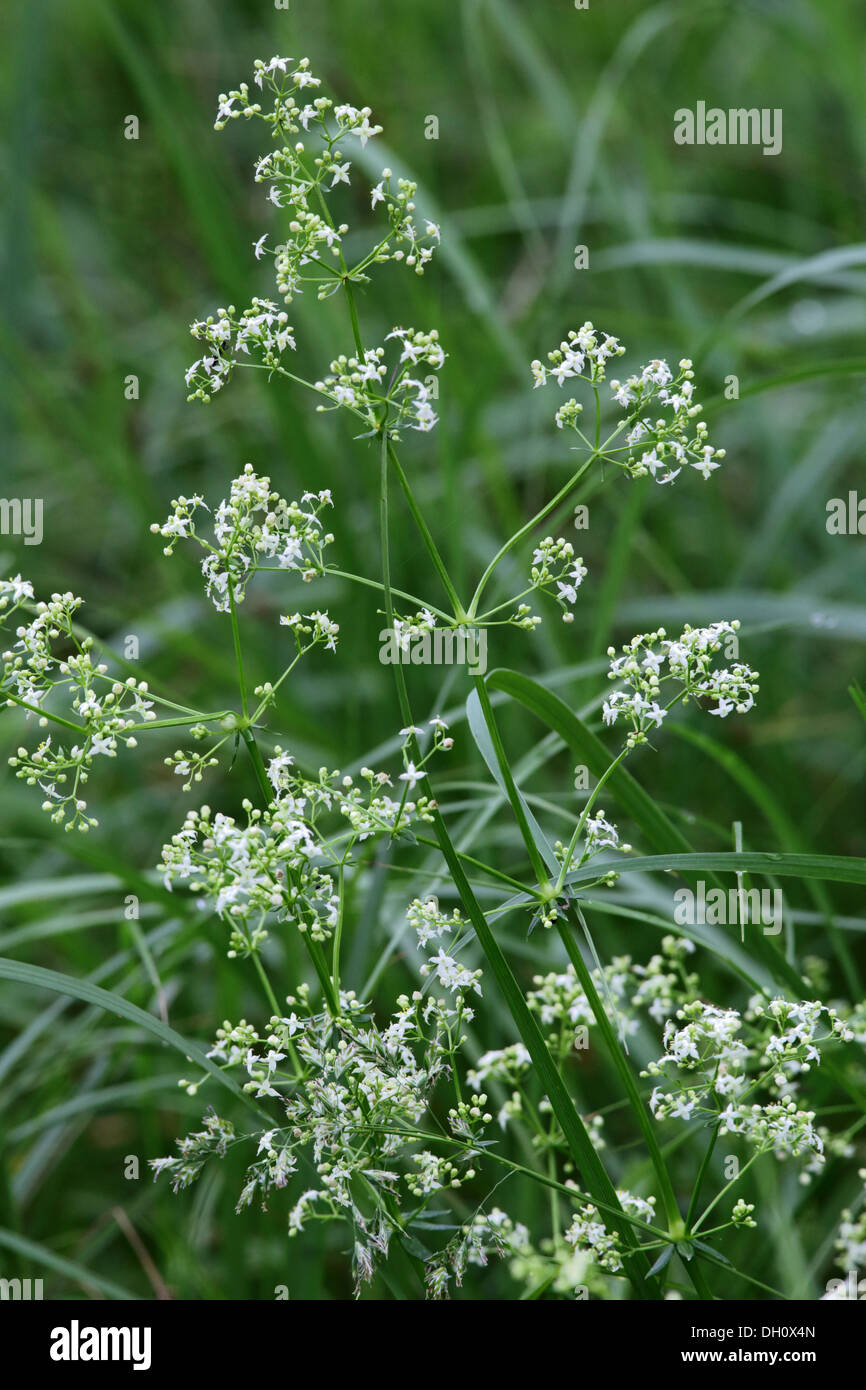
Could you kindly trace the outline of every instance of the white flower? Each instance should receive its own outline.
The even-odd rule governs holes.
[[[691,466],[702,474],[703,478],[706,480],[710,477],[711,472],[719,468],[720,464],[713,458],[713,451],[710,446],[706,446],[702,451],[702,456],[700,460],[692,462]]]
[[[278,748],[275,756],[269,760],[267,771],[268,778],[274,788],[278,792],[284,787],[285,781],[283,774],[286,769],[294,765],[294,758]]]
[[[452,992],[459,990],[471,989],[480,995],[481,991],[479,982],[481,971],[473,972],[459,965],[457,961],[441,948],[422,969],[422,974],[434,972],[442,986]]]
[[[696,1105],[696,1099],[687,1099],[683,1096],[679,1096],[675,1100],[672,1107],[669,1112],[671,1118],[689,1119],[694,1112]]]
[[[10,579],[0,581],[0,608],[5,600],[10,598],[15,606],[25,599],[33,599],[34,595],[32,583],[22,579],[20,572]]]

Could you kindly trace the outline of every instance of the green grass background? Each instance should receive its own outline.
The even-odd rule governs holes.
[[[684,721],[719,741],[755,781],[746,789],[714,757],[673,735],[632,765],[637,776],[705,849],[730,849],[733,820],[742,821],[745,848],[866,855],[863,810],[864,723],[846,689],[864,674],[866,542],[825,533],[825,502],[860,485],[863,459],[866,109],[862,64],[866,11],[842,0],[572,6],[569,0],[446,0],[429,7],[390,0],[293,0],[286,12],[265,3],[31,1],[4,9],[3,43],[2,494],[45,499],[45,542],[38,548],[0,536],[4,568],[86,597],[85,621],[112,645],[135,633],[148,676],[204,709],[234,702],[234,668],[227,624],[203,600],[196,562],[181,551],[169,562],[147,529],[184,490],[216,499],[248,460],[290,497],[309,487],[334,489],[335,563],[377,576],[376,457],[339,417],[323,418],[286,385],[243,374],[208,408],[187,404],[182,373],[196,352],[186,328],[193,318],[267,290],[267,268],[252,260],[251,241],[279,223],[250,176],[259,133],[238,123],[212,131],[217,93],[249,77],[255,56],[307,54],[343,100],[372,105],[386,132],[369,157],[418,178],[418,207],[442,222],[442,253],[422,280],[386,266],[358,301],[370,343],[399,323],[439,328],[446,351],[437,431],[404,444],[402,456],[459,588],[468,591],[495,550],[568,476],[568,441],[551,426],[554,390],[532,394],[527,365],[587,317],[628,344],[631,371],[650,356],[692,356],[714,441],[729,451],[725,468],[705,486],[695,474],[666,489],[614,480],[602,493],[587,485],[591,527],[578,538],[589,572],[571,628],[550,608],[535,636],[508,632],[491,640],[490,661],[535,675],[580,709],[602,688],[585,666],[638,629],[739,616],[743,658],[762,670],[759,710],[744,721]],[[184,1197],[150,1183],[144,1165],[199,1119],[201,1104],[176,1092],[177,1058],[130,1024],[39,990],[0,986],[0,1261],[6,1273],[44,1273],[49,1297],[173,1292],[180,1298],[270,1298],[277,1283],[308,1299],[348,1297],[344,1232],[314,1228],[289,1244],[283,1205],[234,1217],[240,1162],[218,1164]],[[92,782],[100,829],[87,839],[55,834],[32,792],[5,773],[0,793],[0,954],[93,980],[155,1013],[161,996],[177,1031],[207,1041],[217,1021],[257,1011],[253,973],[225,959],[222,933],[145,880],[184,813],[175,777],[142,749]],[[329,581],[314,596],[342,625],[339,655],[307,658],[274,713],[274,727],[309,765],[355,766],[393,738],[398,722],[390,673],[376,661],[379,618],[365,591]],[[763,1184],[770,1230],[753,1272],[813,1297],[826,1280],[829,1243],[854,1170],[814,1191],[799,1224],[789,1219],[801,1196],[792,1175],[768,1162]],[[412,670],[416,710],[452,709],[458,740],[439,795],[458,828],[487,815],[503,864],[515,862],[514,838],[463,723],[461,677],[440,691],[441,670]],[[773,159],[756,147],[680,148],[673,143],[673,111],[698,102],[783,109],[784,151]],[[851,920],[831,939],[808,893],[795,888],[786,950],[823,958],[830,995],[859,989],[859,891],[834,886],[833,905]],[[406,902],[430,880],[401,859],[373,866],[347,957],[358,988],[385,950]],[[505,740],[554,828],[573,801],[570,757],[536,725],[503,708]],[[274,674],[275,618],[308,594],[261,582],[244,605],[246,663],[259,680]],[[314,377],[351,340],[342,305],[297,301],[291,308],[302,361]],[[393,582],[439,600],[410,520],[394,498]],[[648,957],[659,933],[610,917],[599,947]],[[208,786],[206,799],[229,810],[251,789],[243,760]],[[557,958],[552,939],[525,941],[513,926],[509,946],[525,974]],[[398,950],[382,971],[375,996],[384,1006],[413,976]],[[513,1025],[491,1004],[477,1030],[481,1047],[513,1041]],[[596,1106],[617,1093],[601,1061],[583,1082]],[[501,1202],[531,1225],[547,1200],[531,1191]],[[490,1269],[474,1296],[513,1297],[504,1270]],[[272,946],[287,981],[304,969],[295,942]],[[704,959],[705,988],[726,1003],[732,978]],[[0,719],[2,763],[22,739],[18,717]],[[367,178],[356,164],[351,222],[365,219]],[[129,893],[142,900],[138,933],[122,914]],[[141,1180],[124,1178],[125,1156],[139,1156]],[[123,399],[127,375],[139,376],[140,400]],[[589,247],[589,269],[573,269],[575,245]],[[123,139],[127,115],[139,116],[140,139]],[[503,598],[527,556],[502,574]],[[730,374],[739,378],[740,399],[723,397]],[[428,116],[439,118],[439,140],[424,138]]]

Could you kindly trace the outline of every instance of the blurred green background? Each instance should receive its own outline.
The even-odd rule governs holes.
[[[420,211],[442,222],[442,250],[423,280],[385,266],[358,300],[368,343],[397,324],[439,328],[446,352],[437,431],[405,441],[402,456],[459,588],[468,590],[500,543],[564,481],[572,459],[552,422],[556,388],[532,394],[528,365],[587,317],[628,345],[623,374],[650,358],[692,356],[712,438],[729,456],[710,483],[588,485],[590,529],[577,537],[589,571],[571,628],[550,608],[535,636],[507,632],[491,641],[489,661],[535,674],[580,708],[602,687],[581,668],[639,629],[739,616],[743,658],[762,670],[760,709],[748,719],[708,729],[770,793],[772,808],[677,736],[634,763],[634,772],[707,848],[730,848],[731,822],[743,821],[745,846],[866,855],[863,804],[864,725],[847,691],[864,673],[866,549],[862,538],[827,535],[825,502],[859,486],[863,459],[866,106],[862,69],[866,10],[840,0],[646,4],[446,0],[430,7],[389,0],[295,0],[283,11],[262,0],[28,3],[4,7],[2,350],[2,495],[44,498],[45,540],[39,548],[0,536],[4,572],[21,570],[41,592],[68,587],[88,600],[83,620],[116,648],[138,635],[142,670],[176,697],[212,709],[234,701],[234,670],[227,624],[203,599],[196,561],[181,550],[168,562],[148,529],[180,491],[218,500],[247,460],[290,497],[309,487],[334,489],[334,564],[377,576],[376,457],[340,417],[321,418],[289,385],[242,373],[209,408],[187,403],[182,372],[196,354],[189,321],[270,288],[250,243],[280,222],[250,175],[262,128],[212,129],[218,93],[250,77],[254,57],[306,54],[343,101],[371,105],[385,133],[356,168],[346,221],[364,225],[373,166],[412,172]],[[0,1226],[143,1297],[266,1298],[287,1282],[294,1297],[343,1298],[350,1293],[340,1233],[313,1231],[288,1247],[284,1210],[232,1216],[241,1167],[230,1158],[182,1198],[150,1183],[144,1165],[199,1119],[201,1104],[176,1093],[175,1059],[117,1019],[18,987],[0,986]],[[102,826],[87,840],[54,832],[31,790],[4,775],[0,848],[0,953],[90,978],[168,1016],[179,1032],[206,1040],[219,1020],[255,1010],[253,979],[225,959],[222,934],[145,880],[190,801],[152,752],[101,770],[90,797]],[[288,687],[272,722],[307,764],[350,767],[393,738],[398,723],[390,672],[376,661],[381,620],[367,592],[328,580],[314,596],[342,626],[338,658],[315,652]],[[677,147],[673,111],[696,104],[783,109],[784,150],[773,159],[756,146]],[[359,988],[424,877],[377,866],[349,958]],[[570,759],[510,710],[502,713],[506,741],[551,812],[572,802]],[[291,309],[302,363],[315,378],[352,341],[342,304],[297,300]],[[252,590],[244,610],[248,669],[260,680],[274,675],[275,617],[307,596],[278,582]],[[458,827],[496,806],[464,726],[439,794]],[[393,582],[438,602],[436,585],[408,517],[394,498]],[[857,986],[856,936],[816,928],[810,950],[826,959],[830,992]],[[462,676],[440,693],[436,669],[412,672],[416,710],[462,709]],[[781,1203],[775,1255],[804,1289],[821,1274],[784,1232]],[[251,786],[242,762],[207,786],[208,801],[231,810]],[[603,949],[649,954],[657,943],[612,920]],[[80,1294],[81,1279],[44,1267],[50,1298]],[[21,740],[22,721],[8,713],[0,722],[2,762]],[[481,1046],[511,1041],[508,1023],[493,1013],[481,1028]],[[381,977],[385,1003],[413,968],[397,958]],[[525,569],[525,549],[501,569],[502,599]],[[5,1273],[22,1272],[21,1241],[0,1251]],[[514,1296],[502,1270],[488,1271],[488,1296]],[[841,1192],[812,1234],[824,1240],[844,1198]],[[129,893],[142,899],[138,931],[122,914]],[[506,863],[512,847],[504,816],[494,827]],[[855,914],[858,894],[839,888],[836,908]],[[529,971],[543,948],[514,939]],[[125,1156],[140,1157],[140,1181],[124,1178]],[[804,893],[798,951],[815,904]],[[139,139],[123,138],[126,116],[139,117]],[[589,268],[574,269],[575,246],[588,247]],[[139,378],[139,399],[124,399],[128,375]],[[728,377],[738,377],[739,399],[724,398]],[[290,942],[287,973],[301,968]]]

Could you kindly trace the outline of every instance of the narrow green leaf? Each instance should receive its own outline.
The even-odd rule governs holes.
[[[77,998],[135,1023],[209,1073],[224,1087],[264,1117],[269,1118],[266,1114],[237,1083],[208,1058],[198,1044],[186,1040],[173,1029],[119,995],[92,984],[54,971],[5,958],[0,958],[0,977],[28,986],[48,989],[55,993]]]
[[[674,1244],[669,1244],[663,1250],[651,1268],[650,1274],[654,1275],[663,1271],[671,1260],[673,1256],[675,1248]]]
[[[94,1273],[81,1264],[59,1256],[45,1246],[7,1229],[0,1229],[0,1245],[5,1247],[28,1259],[53,1270],[57,1274],[69,1279],[83,1287],[98,1290],[112,1299],[120,1301],[137,1300],[139,1296],[123,1287]]]
[[[532,712],[559,735],[575,755],[596,778],[602,776],[612,761],[610,752],[601,741],[558,696],[528,677],[508,669],[496,669],[487,676],[489,689],[503,691]],[[659,850],[670,851],[676,849],[687,853],[693,847],[626,769],[621,766],[612,775],[607,785],[618,804],[641,828],[650,843]]]
[[[863,886],[866,882],[866,858],[801,853],[704,851],[617,859],[615,866],[618,874],[637,872],[665,872],[677,870],[688,876],[704,871],[736,873],[738,871],[840,882]],[[574,886],[597,879],[599,871],[597,862],[594,866],[569,872],[565,881]]]
[[[619,1199],[553,1060],[535,1017],[529,1009],[522,992],[474,894],[441,816],[437,810],[433,816],[438,838],[458,892],[524,1044],[528,1051],[580,1172],[585,1187],[592,1197],[601,1199],[615,1212],[621,1211]],[[624,1257],[624,1263],[638,1298],[658,1297],[658,1289],[649,1283],[645,1256],[638,1254],[633,1233],[623,1214],[623,1220],[611,1215],[610,1224],[620,1236],[628,1253]]]

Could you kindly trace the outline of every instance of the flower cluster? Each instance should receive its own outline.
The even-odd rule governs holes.
[[[0,579],[0,614],[5,622],[13,611],[34,599],[33,585],[19,574],[7,579]]]
[[[358,785],[350,776],[321,768],[316,781],[296,772],[292,756],[278,746],[267,766],[267,777],[274,790],[274,802],[265,810],[254,808],[248,799],[243,802],[246,824],[206,806],[189,812],[181,829],[163,849],[161,867],[167,888],[183,883],[202,897],[231,929],[229,956],[256,954],[267,935],[266,921],[271,918],[293,924],[314,941],[326,941],[337,923],[340,904],[336,886],[327,864],[336,868],[347,852],[344,828],[331,835],[324,832],[319,821],[330,815],[350,825],[350,846],[377,834],[393,836],[407,832],[412,822],[430,820],[428,798],[396,801],[383,790],[391,784],[388,775],[363,767]]]
[[[694,400],[694,371],[690,359],[681,359],[675,376],[667,362],[656,358],[624,381],[610,380],[612,398],[627,414],[604,443],[597,442],[595,452],[634,478],[650,475],[659,485],[673,482],[686,464],[692,467],[706,480],[719,466],[726,452],[709,444],[707,426],[699,417],[703,408]],[[592,386],[598,400],[598,387],[605,379],[607,362],[626,351],[616,338],[598,333],[589,321],[579,331],[571,330],[558,348],[548,354],[548,366],[535,359],[530,365],[536,389],[552,378],[561,388],[568,380],[581,380]],[[555,423],[558,429],[571,428],[589,445],[579,426],[583,406],[572,397],[556,410]],[[667,413],[653,418],[650,410],[662,406]],[[615,444],[625,430],[625,445]]]
[[[411,644],[416,638],[422,638],[427,634],[432,633],[436,627],[437,617],[428,609],[421,609],[413,616],[395,614],[393,620],[393,642],[395,646],[395,652],[408,652]]]
[[[584,847],[580,862],[584,863],[606,848],[623,853],[629,853],[632,847],[629,843],[621,841],[617,827],[613,823],[608,821],[603,811],[599,808],[594,815],[587,818],[584,824]]]
[[[615,1277],[596,1265],[588,1251],[572,1249],[561,1237],[553,1241],[543,1239],[515,1252],[508,1265],[510,1275],[523,1289],[526,1297],[537,1296],[537,1289],[544,1287],[551,1295],[584,1301],[592,1297],[607,1299],[617,1296],[612,1287]]]
[[[586,1047],[586,1030],[596,1022],[591,1005],[577,977],[573,967],[570,963],[563,971],[556,971],[533,977],[533,989],[526,995],[529,1006],[537,1015],[541,1027],[548,1031],[549,1040],[559,1048]],[[591,972],[593,982],[611,1021],[624,1037],[633,1033],[638,1026],[631,1003],[630,992],[633,985],[631,957],[617,956],[600,969],[596,967]]]
[[[474,1066],[468,1073],[470,1084],[479,1089],[486,1081],[492,1080],[514,1085],[530,1072],[531,1066],[531,1056],[523,1043],[517,1043],[503,1049],[489,1050],[480,1056]]]
[[[707,481],[726,454],[708,443],[706,423],[697,418],[703,408],[694,401],[694,373],[689,359],[679,361],[676,378],[664,360],[654,360],[625,382],[611,381],[611,388],[615,401],[628,411],[625,458],[615,460],[632,478],[651,476],[656,483],[665,484],[673,482],[687,463]],[[653,419],[645,412],[655,403],[665,407],[669,414]]]
[[[390,259],[404,263],[420,276],[432,258],[441,239],[440,227],[428,219],[423,219],[423,231],[419,229],[415,218],[416,208],[413,200],[418,188],[412,180],[397,178],[396,191],[393,187],[393,174],[389,168],[384,168],[380,181],[371,189],[371,208],[375,210],[379,202],[383,204],[391,229],[390,235],[384,244],[376,248],[370,260],[381,261]]]
[[[302,503],[288,502],[272,489],[269,477],[257,475],[250,463],[245,466],[243,473],[232,481],[229,498],[221,501],[213,514],[213,541],[196,531],[196,514],[201,510],[210,511],[201,495],[174,499],[171,513],[165,522],[152,524],[150,530],[166,539],[165,554],[171,554],[180,539],[192,539],[207,553],[201,564],[208,595],[218,611],[226,612],[243,599],[246,584],[257,569],[272,568],[297,572],[307,582],[324,572],[323,549],[333,541],[333,535],[324,531],[321,519],[323,508],[334,506],[329,490],[303,494]]]
[[[276,250],[286,263],[284,273],[291,282],[286,296],[299,291],[302,269],[310,265],[319,270],[320,296],[335,292],[341,285],[329,277],[330,267],[321,261],[321,241],[331,253],[337,251],[348,228],[345,224],[335,227],[325,196],[342,185],[351,185],[352,162],[345,157],[340,145],[354,137],[363,147],[383,129],[371,121],[371,108],[335,103],[325,95],[312,95],[322,84],[310,71],[309,60],[303,58],[293,72],[289,72],[293,59],[274,57],[267,63],[256,60],[254,82],[273,103],[267,111],[259,100],[251,100],[248,84],[220,97],[216,128],[222,130],[229,119],[259,118],[270,126],[275,147],[256,163],[255,181],[269,183],[268,201],[291,212],[291,239]],[[439,241],[439,228],[427,219],[420,231],[415,220],[415,183],[401,178],[394,189],[392,171],[386,168],[371,192],[371,209],[383,203],[390,229],[347,274],[348,279],[363,280],[367,266],[391,260],[405,263],[418,274],[422,273]],[[310,221],[318,225],[319,235],[310,235]]]
[[[551,376],[561,388],[567,380],[578,379],[594,384],[604,381],[607,361],[622,355],[626,350],[617,338],[597,331],[588,320],[579,330],[570,330],[558,348],[548,353],[549,366],[544,366],[538,358],[530,364],[536,388],[544,386]]]
[[[854,1040],[854,1034],[848,1023],[833,1010],[819,1001],[796,1002],[778,998],[766,1004],[757,996],[746,1015],[747,1019],[757,1022],[764,1021],[772,1028],[763,1051],[762,1064],[774,1072],[774,1083],[782,1093],[798,1076],[809,1071],[812,1064],[820,1064],[819,1044],[834,1036],[848,1042]],[[820,1032],[829,1023],[831,1032]]]
[[[400,736],[403,740],[401,754],[404,764],[404,771],[399,776],[399,780],[405,783],[407,792],[413,791],[418,782],[427,776],[425,769],[428,762],[437,752],[452,750],[454,739],[447,735],[448,724],[437,714],[428,721],[428,729],[432,731],[432,738],[426,751],[416,764],[410,756],[410,751],[413,739],[428,739],[428,731],[414,725],[406,726],[400,730]]]
[[[299,654],[303,654],[316,645],[323,645],[326,650],[335,652],[340,626],[330,618],[327,612],[315,610],[308,615],[297,613],[280,615],[280,625],[287,627],[293,632]]]
[[[528,1230],[521,1222],[516,1222],[498,1207],[493,1207],[489,1213],[479,1211],[473,1217],[435,1258],[427,1261],[425,1272],[428,1297],[437,1301],[447,1297],[451,1280],[461,1287],[468,1266],[485,1267],[491,1257],[511,1260],[529,1255],[532,1249]]]
[[[836,1264],[845,1271],[866,1269],[866,1169],[860,1169],[859,1176],[864,1185],[856,1207],[844,1207],[835,1246],[837,1251]]]
[[[246,827],[221,812],[213,814],[208,806],[188,812],[182,827],[163,848],[161,867],[166,888],[187,883],[231,928],[229,956],[256,954],[267,934],[263,923],[271,916],[294,925],[302,932],[309,931],[313,940],[327,940],[337,922],[339,902],[333,879],[318,863],[323,845],[294,797],[288,796],[264,812],[245,801]]]
[[[189,401],[209,402],[230,380],[236,366],[243,365],[245,358],[273,370],[280,367],[283,354],[288,350],[295,350],[296,344],[287,313],[270,300],[254,298],[251,307],[239,313],[234,305],[218,309],[216,315],[191,324],[190,333],[204,348],[203,355],[189,366],[185,375]]]
[[[449,915],[442,912],[436,899],[419,900],[415,899],[407,912],[407,919],[416,932],[419,947],[424,950],[433,942],[438,943],[443,936],[453,937],[447,952],[442,945],[422,966],[420,972],[423,978],[432,976],[442,988],[454,994],[469,991],[481,995],[481,970],[472,971],[459,964],[455,957],[464,925],[461,916],[456,909]]]
[[[530,591],[534,590],[548,593],[558,604],[562,612],[563,621],[569,623],[573,621],[572,609],[577,600],[577,591],[588,572],[581,557],[575,557],[574,548],[571,543],[561,538],[546,536],[533,552],[530,574]],[[526,627],[525,614],[528,610],[522,608],[514,614],[513,622]],[[532,626],[541,620],[533,619]]]
[[[52,594],[49,602],[33,603],[34,592],[31,584],[17,575],[14,580],[2,581],[0,614],[5,628],[12,615],[30,601],[34,616],[15,628],[16,642],[12,648],[2,653],[3,669],[3,689],[8,689],[27,704],[38,707],[56,681],[60,660],[55,650],[55,644],[69,643],[81,650],[89,650],[92,643],[79,644],[75,632],[75,615],[84,601],[70,592]]]
[[[612,1273],[619,1273],[622,1268],[623,1247],[618,1233],[609,1231],[595,1206],[587,1203],[575,1216],[570,1226],[565,1233],[565,1240],[573,1250],[589,1253],[596,1264]],[[653,1222],[655,1198],[643,1199],[627,1191],[617,1190],[617,1196],[623,1209],[626,1214],[648,1223]]]
[[[199,1177],[210,1157],[223,1157],[236,1136],[232,1122],[222,1119],[210,1107],[203,1118],[204,1129],[177,1141],[179,1155],[151,1160],[155,1179],[162,1173],[170,1173],[172,1189],[177,1192],[186,1188]]]
[[[389,435],[397,440],[401,426],[428,433],[438,421],[430,403],[435,391],[435,378],[428,377],[424,380],[413,374],[413,369],[427,367],[437,372],[445,362],[445,354],[439,342],[437,330],[426,333],[419,330],[396,328],[387,335],[386,341],[396,340],[401,344],[398,362],[389,368],[384,347],[367,349],[362,357],[342,355],[330,363],[330,374],[315,383],[315,389],[334,403],[330,406],[319,404],[319,412],[344,407],[358,413],[375,429],[387,415]]]
[[[650,1104],[656,1119],[710,1116],[719,1123],[720,1132],[740,1135],[759,1151],[774,1151],[779,1157],[808,1155],[811,1171],[817,1171],[824,1162],[824,1135],[815,1125],[815,1112],[800,1109],[795,1100],[798,1074],[821,1061],[821,1046],[837,1041],[851,1042],[853,1035],[833,1008],[818,1002],[794,1002],[757,996],[751,1000],[745,1016],[735,1009],[722,1009],[698,1000],[684,1005],[664,1025],[664,1056],[649,1065],[644,1075],[664,1078],[664,1083],[655,1087]],[[762,1090],[768,1093],[761,1102],[748,1099]]]
[[[622,715],[631,726],[627,741],[628,748],[647,741],[647,731],[660,727],[674,702],[694,700],[712,700],[717,704],[709,713],[723,718],[733,712],[744,713],[751,709],[758,691],[757,672],[740,662],[721,668],[713,668],[713,658],[721,649],[737,651],[739,622],[719,622],[703,628],[686,627],[678,639],[668,640],[664,629],[636,636],[622,648],[622,654],[618,656],[614,647],[607,649],[611,659],[608,680],[622,682],[627,688],[614,691],[603,705],[604,724],[614,725]],[[659,702],[662,682],[669,680],[681,688],[666,706]]]
[[[475,1173],[468,1146],[458,1142],[441,1155],[424,1145],[438,1140],[434,1129],[427,1137],[420,1129],[439,1081],[449,1076],[459,1040],[454,1031],[473,1016],[462,996],[453,1001],[402,995],[390,1020],[382,1027],[351,991],[340,992],[337,1012],[316,1010],[304,985],[286,999],[290,1013],[272,1016],[261,1033],[245,1022],[224,1023],[208,1056],[222,1066],[246,1072],[245,1089],[257,1098],[278,1100],[284,1118],[258,1136],[256,1160],[248,1167],[238,1210],[258,1199],[265,1205],[270,1190],[284,1188],[304,1157],[317,1174],[318,1184],[300,1193],[289,1215],[289,1234],[296,1234],[310,1218],[348,1221],[353,1233],[353,1263],[357,1286],[371,1278],[377,1262],[387,1257],[390,1241],[412,1225],[413,1215],[399,1212],[400,1190],[416,1200],[419,1216],[434,1192],[458,1187]],[[204,1132],[179,1142],[180,1157],[153,1160],[155,1175],[168,1171],[178,1187],[195,1179],[210,1152],[222,1153],[231,1128],[211,1117]],[[476,1096],[462,1110],[478,1112],[478,1122],[491,1120],[481,1112],[484,1097]],[[182,1083],[195,1095],[202,1082]],[[466,1121],[455,1109],[455,1128]]]
[[[681,1007],[695,998],[699,991],[699,977],[695,972],[687,970],[686,963],[696,949],[694,943],[687,938],[668,935],[662,939],[659,953],[654,954],[645,966],[634,964],[631,968],[638,984],[631,1002],[637,1009],[645,1009],[655,1023],[661,1025]]]
[[[33,602],[33,587],[19,575],[0,584],[0,620],[5,624],[19,608],[30,604],[29,620],[16,626],[14,645],[0,654],[0,699],[10,706],[17,704],[38,715],[41,729],[51,721],[64,732],[61,740],[56,732],[48,734],[32,750],[22,745],[8,761],[16,776],[44,793],[43,808],[54,822],[85,833],[98,824],[81,792],[97,757],[115,758],[121,746],[136,747],[134,731],[156,719],[148,684],[131,676],[122,681],[110,675],[108,665],[93,659],[94,638],[79,636],[74,619],[83,601],[71,593],[54,593],[48,601]],[[48,700],[59,695],[66,706],[67,717],[56,717],[49,711]]]
[[[554,848],[555,857],[565,865],[565,872],[573,866],[581,868],[606,849],[626,855],[632,851],[632,845],[621,839],[617,826],[608,820],[603,811],[599,807],[593,816],[584,812],[578,824],[572,841],[567,847],[562,841],[555,841]],[[617,878],[615,871],[605,869],[599,881],[612,887]],[[576,853],[577,841],[582,833],[583,842],[579,857]],[[556,913],[545,918],[545,925],[551,925],[556,919]]]
[[[658,1079],[649,1104],[656,1119],[712,1119],[723,1131],[742,1135],[758,1150],[808,1157],[807,1173],[820,1170],[826,1152],[848,1152],[846,1143],[814,1123],[815,1113],[798,1108],[795,1098],[802,1075],[820,1062],[822,1049],[833,1042],[850,1042],[855,1034],[836,1010],[816,1001],[797,1002],[753,996],[745,1010],[723,1009],[698,999],[699,977],[686,966],[696,947],[690,941],[670,934],[644,966],[623,955],[592,971],[593,984],[607,1016],[625,1038],[639,1028],[639,1011],[646,1010],[655,1025],[663,1024],[664,1054],[641,1074]],[[555,1056],[562,1058],[588,1045],[588,1031],[597,1024],[592,1006],[570,963],[565,969],[535,977],[527,999]],[[475,1089],[495,1081],[511,1089],[511,1095],[499,1115],[500,1125],[519,1116],[526,1119],[525,1088],[532,1074],[530,1054],[520,1043],[483,1053],[468,1076]],[[759,1104],[753,1097],[758,1090],[765,1093]]]
[[[288,213],[288,236],[269,250],[267,232],[253,243],[257,261],[272,255],[278,291],[287,304],[309,284],[316,286],[317,296],[324,300],[347,286],[367,282],[369,268],[389,260],[404,264],[421,276],[439,242],[439,227],[425,217],[418,225],[415,197],[417,186],[406,178],[395,181],[388,167],[370,192],[371,211],[382,204],[388,226],[353,266],[346,263],[342,248],[350,226],[332,215],[328,196],[352,182],[352,160],[346,156],[346,146],[355,139],[363,147],[383,130],[372,119],[371,107],[336,102],[320,92],[322,81],[310,71],[309,57],[299,61],[277,56],[254,63],[253,88],[246,81],[230,92],[221,93],[214,128],[221,132],[230,120],[261,120],[269,127],[273,147],[256,161],[254,181],[268,185],[268,202]],[[219,389],[227,375],[220,367],[212,374],[208,363],[198,363],[204,382],[194,375],[193,399],[208,400],[213,393],[208,378],[214,375]]]
[[[739,1035],[744,1024],[739,1011],[694,1001],[677,1010],[676,1017],[665,1022],[663,1037],[666,1053],[657,1061],[650,1063],[646,1073],[650,1076],[676,1076],[679,1070],[696,1075],[696,1084],[679,1087],[668,1093],[660,1086],[656,1086],[651,1099],[651,1108],[657,1119],[674,1118],[690,1119],[701,1100],[711,1090],[720,1096],[740,1093],[746,1088],[745,1068],[751,1054],[748,1046]]]
[[[732,1208],[731,1219],[734,1226],[747,1227],[755,1228],[757,1224],[751,1216],[755,1209],[754,1204],[748,1203],[742,1198],[739,1198]]]

